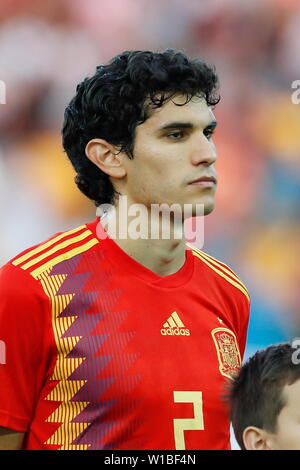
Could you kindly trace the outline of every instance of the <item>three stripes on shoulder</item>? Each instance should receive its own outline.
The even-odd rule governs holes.
[[[250,302],[250,296],[248,291],[246,287],[236,274],[225,264],[221,262],[209,255],[205,253],[199,249],[188,243],[187,242],[187,246],[192,249],[193,255],[200,259],[204,263],[219,275],[229,282],[231,284],[241,291],[246,297]]]
[[[76,228],[62,233],[39,245],[37,247],[27,251],[24,254],[12,261],[13,265],[18,266],[22,269],[27,270],[36,280],[40,274],[52,268],[56,265],[63,261],[71,258],[90,249],[90,248],[99,243],[99,241],[87,227],[85,224]]]

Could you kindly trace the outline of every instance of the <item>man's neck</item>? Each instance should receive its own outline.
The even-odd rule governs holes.
[[[120,248],[136,261],[150,270],[161,276],[167,276],[177,272],[185,264],[185,258],[186,242],[184,237],[183,222],[177,223],[175,227],[174,221],[170,221],[169,225],[163,225],[160,217],[154,221],[150,216],[149,211],[138,217],[138,224],[134,222],[134,218],[120,212],[119,208],[117,205],[114,212],[109,212],[101,217],[101,223],[108,234]],[[148,238],[135,238],[137,233],[142,231],[148,234]]]

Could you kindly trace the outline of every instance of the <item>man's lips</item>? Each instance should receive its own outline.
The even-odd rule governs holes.
[[[190,182],[189,184],[198,185],[213,186],[217,184],[217,178],[214,176],[202,176]]]

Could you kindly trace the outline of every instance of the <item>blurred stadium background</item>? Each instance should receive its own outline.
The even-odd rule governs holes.
[[[205,221],[205,243],[203,249],[231,266],[248,286],[252,299],[252,315],[249,330],[246,357],[260,347],[300,336],[300,266],[299,262],[300,240],[300,131],[300,105],[291,103],[292,82],[300,78],[300,4],[298,0],[192,0],[185,2],[173,0],[0,0],[0,79],[6,83],[6,104],[0,104],[0,210],[1,217],[0,265],[25,248],[56,233],[95,218],[95,208],[77,189],[73,181],[73,172],[61,148],[60,130],[65,106],[74,93],[76,84],[86,76],[94,73],[95,67],[123,50],[176,48],[215,64],[220,78],[222,99],[215,111],[219,124],[215,139],[219,157],[218,164],[219,182],[216,209]]]

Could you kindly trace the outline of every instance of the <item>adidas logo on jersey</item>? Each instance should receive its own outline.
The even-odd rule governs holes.
[[[189,329],[185,328],[185,325],[183,324],[176,311],[172,313],[172,314],[168,319],[166,323],[163,324],[163,328],[160,331],[162,335],[166,335],[187,336],[191,335]]]

